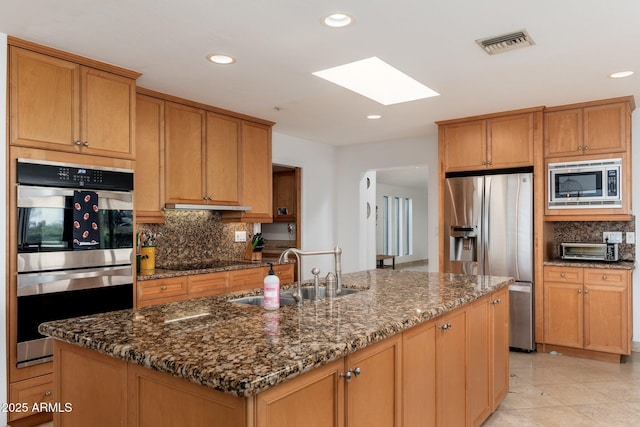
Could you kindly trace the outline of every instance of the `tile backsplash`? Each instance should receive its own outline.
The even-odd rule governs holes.
[[[234,243],[235,231],[246,231],[249,237],[253,231],[253,224],[247,223],[222,223],[220,212],[192,210],[166,210],[164,224],[137,224],[138,231],[150,231],[156,234],[157,238],[156,251],[156,268],[163,268],[175,264],[206,260],[231,260],[242,259],[246,243]]]
[[[554,223],[554,239],[553,258],[560,258],[560,244],[564,242],[587,243],[603,243],[603,232],[622,232],[623,242],[619,246],[620,260],[635,261],[635,244],[629,244],[625,243],[625,232],[635,232],[635,220],[630,221],[592,221],[558,222]]]

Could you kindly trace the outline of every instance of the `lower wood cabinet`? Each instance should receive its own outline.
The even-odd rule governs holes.
[[[270,267],[262,267],[203,274],[140,281],[137,283],[136,306],[139,307],[201,297],[219,295],[237,291],[257,289],[263,287],[263,279],[268,273]],[[279,277],[281,286],[294,283],[294,271],[293,264],[282,264],[273,266],[275,274]]]
[[[46,408],[46,404],[53,401],[54,397],[53,388],[53,373],[40,376],[10,384],[9,391],[9,406],[13,409],[9,414],[9,421],[13,421],[39,413],[33,410],[36,408]]]
[[[544,310],[543,330],[544,336],[544,345],[553,345],[585,350],[581,355],[599,358],[605,358],[598,353],[607,353],[613,355],[629,355],[631,350],[631,270],[621,270],[549,266],[545,266],[543,290]]]
[[[141,281],[137,283],[137,307],[176,301],[187,299],[187,276],[181,276],[179,277],[169,278],[153,280]]]

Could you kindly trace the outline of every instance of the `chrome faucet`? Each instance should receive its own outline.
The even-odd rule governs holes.
[[[279,263],[289,262],[288,258],[290,254],[294,254],[297,261],[297,270],[298,274],[297,276],[296,291],[293,295],[293,297],[299,304],[302,300],[301,285],[301,274],[302,270],[301,261],[301,256],[322,255],[334,254],[334,266],[336,278],[336,295],[338,295],[342,292],[341,259],[342,249],[337,246],[332,250],[314,251],[305,251],[295,248],[290,248],[283,251],[279,258]]]

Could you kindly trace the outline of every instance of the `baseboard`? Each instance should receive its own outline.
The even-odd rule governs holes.
[[[400,262],[402,263],[396,262],[396,268],[400,267],[398,266],[404,267],[423,266],[428,265],[428,260],[415,260],[417,261]]]

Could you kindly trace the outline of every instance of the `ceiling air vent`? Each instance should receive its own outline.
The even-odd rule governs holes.
[[[526,30],[523,30],[515,32],[476,40],[477,44],[490,55],[522,47],[530,46],[535,44]]]

